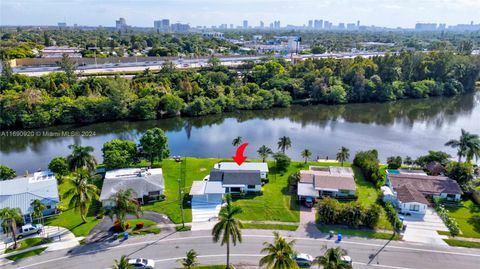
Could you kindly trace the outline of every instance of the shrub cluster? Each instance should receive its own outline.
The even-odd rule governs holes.
[[[435,208],[438,214],[445,224],[449,230],[452,236],[456,236],[460,234],[460,230],[457,221],[449,216],[448,214],[448,210],[441,204],[436,200],[435,201]]]
[[[391,202],[387,202],[385,205],[385,208],[386,216],[392,226],[395,230],[400,230],[403,226],[402,222],[401,221],[398,216],[397,212]]]
[[[361,151],[356,154],[353,162],[355,166],[359,167],[366,179],[370,181],[375,184],[375,186],[379,187],[383,185],[385,180],[385,177],[383,173],[380,169],[377,150],[373,149],[368,151]]]
[[[365,226],[371,228],[375,228],[379,220],[382,208],[378,205],[374,204],[367,208],[364,207],[358,203],[354,202],[346,203],[341,203],[332,198],[326,197],[321,200],[318,205],[318,214],[319,222],[326,224],[330,224],[347,225],[353,227]]]

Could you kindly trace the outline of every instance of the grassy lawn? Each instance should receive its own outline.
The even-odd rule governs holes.
[[[15,261],[25,258],[34,256],[38,255],[47,249],[47,247],[42,247],[44,248],[41,248],[29,251],[23,253],[17,254],[7,257],[6,258],[10,260]]]
[[[334,226],[321,225],[317,225],[318,229],[323,232],[327,233],[331,230],[335,231],[336,234],[341,233],[342,235],[346,235],[371,238],[380,239],[390,240],[390,239],[394,240],[398,240],[401,238],[400,237],[397,233],[393,238],[393,232],[391,233],[379,232],[371,230],[367,230],[338,228]]]
[[[191,231],[191,226],[185,225],[187,226],[182,227],[182,225],[178,225],[180,226],[176,226],[175,228],[177,232],[180,232]]]
[[[129,219],[131,220],[127,220],[127,225],[128,223],[129,227],[134,228],[138,222],[143,222],[145,227],[151,226],[156,224],[156,222],[150,220],[144,219]]]
[[[151,227],[158,223],[153,221],[144,219],[130,219],[132,220],[127,220],[127,222],[130,228],[126,230],[128,231],[129,236],[136,236],[150,234],[159,234],[161,231],[161,229],[157,227]],[[144,222],[144,226],[140,229],[136,229],[136,224],[139,222]],[[118,234],[118,239],[122,239],[124,238],[124,234],[123,232]]]
[[[178,179],[180,179],[180,171],[181,165],[173,160],[168,159],[162,161],[162,166],[165,182],[165,190],[166,200],[143,206],[145,210],[153,211],[165,214],[175,223],[181,223],[181,213],[179,201],[180,198],[179,193],[179,186]],[[186,197],[187,199],[193,180],[202,180],[205,176],[209,174],[215,163],[219,162],[219,159],[193,158],[188,157],[186,164],[186,179],[184,192]],[[192,218],[191,213],[191,209],[187,203],[184,203],[184,210],[185,222],[191,222]]]
[[[443,239],[448,245],[458,247],[475,248],[480,248],[480,242],[475,242],[467,241],[452,239]]]
[[[66,228],[70,230],[76,236],[86,236],[97,224],[101,222],[101,219],[97,219],[94,215],[94,207],[90,205],[87,215],[87,223],[83,224],[80,215],[80,213],[72,208],[68,208],[68,204],[70,200],[69,196],[68,198],[63,198],[63,194],[71,187],[71,185],[68,179],[64,177],[62,184],[59,185],[59,195],[61,200],[59,205],[67,209],[57,216],[45,218],[45,225],[52,226],[58,226]],[[101,188],[101,182],[94,182],[100,190]]]
[[[298,227],[297,225],[279,224],[263,224],[247,223],[243,223],[243,229],[258,229],[275,230],[279,230],[296,231]]]
[[[480,238],[480,206],[476,205],[472,200],[464,201],[464,207],[458,208],[446,207],[449,212],[449,216],[456,220],[460,228],[462,237]]]
[[[52,241],[53,240],[41,237],[35,237],[33,238],[28,238],[17,242],[18,245],[16,249],[8,248],[5,251],[5,253],[10,253],[10,252],[22,250],[26,248],[37,246],[39,245],[48,243]]]

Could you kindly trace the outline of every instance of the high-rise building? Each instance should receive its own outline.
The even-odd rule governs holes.
[[[119,18],[119,20],[116,20],[116,30],[124,30],[128,27],[127,26],[125,18]]]
[[[163,20],[158,20],[154,21],[154,26],[155,30],[162,32],[166,32],[170,31],[170,20],[168,19],[161,19]]]
[[[262,21],[260,21],[259,27],[262,28],[264,28],[264,22]]]
[[[62,29],[66,28],[67,27],[67,23],[65,22],[59,22],[58,25],[59,28]]]
[[[176,32],[187,32],[191,29],[190,28],[189,24],[178,23],[174,23],[170,25],[170,27],[171,31]]]
[[[439,23],[438,30],[441,31],[446,30],[446,24],[444,23],[440,24]]]
[[[314,21],[310,20],[308,22],[308,28],[313,28],[313,22]]]
[[[357,28],[360,28],[360,20],[357,20]]]
[[[415,26],[415,30],[418,31],[436,31],[437,29],[437,24],[435,23],[417,23]]]
[[[338,29],[341,30],[345,30],[345,23],[339,23],[338,25]]]
[[[233,29],[234,28],[234,24],[230,24],[230,29]]]
[[[326,30],[330,30],[332,27],[332,23],[328,21],[324,21],[324,27],[322,27]]]
[[[248,29],[248,20],[244,20],[243,23],[243,29]]]
[[[353,31],[352,30],[358,29],[358,28],[355,23],[348,23],[347,26],[347,30]]]
[[[322,29],[323,27],[323,20],[314,20],[314,29]]]
[[[280,20],[276,21],[274,21],[274,27],[275,29],[279,29],[281,27],[280,24]]]

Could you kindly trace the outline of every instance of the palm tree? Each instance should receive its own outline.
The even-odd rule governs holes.
[[[312,264],[313,265],[318,265],[318,268],[329,269],[347,269],[352,267],[342,259],[342,256],[347,255],[347,252],[339,247],[336,248],[331,248],[326,251],[323,256],[319,256],[315,258]]]
[[[233,139],[232,144],[235,148],[236,147],[239,146],[242,142],[242,138],[241,136],[237,136],[237,137]]]
[[[43,211],[47,208],[40,200],[36,199],[32,201],[30,205],[33,209],[32,215],[34,219],[41,219],[40,223],[41,222],[43,222]]]
[[[186,253],[186,257],[178,260],[176,261],[179,262],[184,267],[182,268],[190,269],[195,267],[199,264],[198,261],[198,254],[192,249]]]
[[[263,243],[264,247],[261,251],[261,253],[267,253],[267,255],[261,258],[259,263],[260,267],[266,266],[266,268],[273,269],[278,269],[299,268],[293,257],[295,254],[294,248],[295,240],[287,242],[285,238],[279,235],[279,233],[275,231],[273,233],[275,237],[273,244],[268,242]]]
[[[414,163],[413,159],[409,156],[406,156],[404,159],[403,163],[409,167],[410,168]]]
[[[73,144],[69,145],[69,149],[72,149],[72,153],[67,157],[67,161],[70,171],[74,171],[80,168],[86,168],[90,173],[96,169],[97,162],[94,156],[90,155],[94,150],[94,148],[90,146],[83,147],[78,145]]]
[[[312,153],[309,149],[304,149],[301,153],[302,159],[303,157],[305,161],[305,165],[310,157],[311,157]]]
[[[350,157],[349,150],[348,148],[342,146],[340,150],[338,152],[336,156],[337,161],[341,162],[341,166],[343,166],[345,161],[347,161],[349,158]]]
[[[3,220],[2,226],[4,227],[8,227],[8,229],[12,234],[12,238],[14,242],[14,244],[13,248],[16,249],[17,247],[17,237],[16,233],[17,229],[17,223],[21,223],[23,221],[23,217],[20,209],[18,208],[7,208],[9,207],[0,209],[0,219]]]
[[[115,260],[114,262],[114,266],[113,264],[112,269],[129,269],[133,268],[133,265],[130,264],[129,265],[127,256],[123,255],[122,255],[120,259],[121,260]]]
[[[480,156],[480,140],[478,135],[470,133],[461,128],[461,135],[459,140],[452,139],[445,143],[445,146],[449,146],[453,148],[457,148],[458,162],[461,162],[462,157],[465,156],[467,157],[467,161],[471,161],[474,156],[478,159]]]
[[[69,206],[71,208],[79,209],[81,218],[83,223],[87,223],[86,216],[89,204],[95,199],[98,199],[99,189],[95,185],[90,183],[90,177],[88,171],[84,169],[80,169],[75,172],[75,177],[71,180],[72,187],[64,193],[64,198],[71,196]]]
[[[126,218],[127,214],[133,214],[139,217],[142,212],[142,209],[138,202],[133,195],[133,189],[128,189],[126,190],[121,190],[112,195],[109,200],[111,200],[114,206],[108,209],[107,213],[113,221],[113,215],[119,223],[122,229],[125,230]]]
[[[273,154],[273,151],[268,147],[264,145],[262,145],[257,151],[257,152],[262,159],[262,162],[265,162],[269,155]]]
[[[242,224],[235,216],[243,212],[240,207],[232,205],[232,199],[230,194],[226,194],[226,205],[220,210],[219,217],[219,221],[215,225],[212,230],[213,240],[215,242],[221,241],[222,247],[225,243],[227,246],[227,257],[226,268],[230,268],[230,242],[235,246],[237,242],[242,243],[241,230]]]
[[[277,144],[278,144],[278,149],[279,149],[283,152],[281,153],[285,153],[285,151],[291,147],[291,141],[289,137],[285,136],[284,136],[280,138]]]

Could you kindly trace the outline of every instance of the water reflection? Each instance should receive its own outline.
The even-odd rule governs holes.
[[[95,146],[98,158],[101,154],[100,149],[104,142],[115,138],[137,140],[142,133],[149,128],[160,127],[168,133],[172,154],[199,156],[226,157],[231,156],[229,152],[225,153],[226,148],[231,149],[230,141],[234,136],[241,135],[248,139],[252,147],[266,144],[274,148],[279,135],[291,136],[294,145],[291,151],[295,154],[305,147],[313,148],[315,155],[328,155],[333,156],[337,148],[342,145],[349,145],[353,150],[372,145],[380,149],[382,157],[397,154],[414,156],[420,152],[392,150],[406,143],[421,143],[422,149],[441,148],[443,144],[440,140],[458,136],[460,128],[465,128],[472,132],[480,133],[480,92],[452,98],[436,98],[417,100],[405,100],[389,103],[374,103],[328,106],[323,105],[313,106],[293,106],[289,108],[263,111],[246,111],[193,118],[174,118],[161,120],[137,122],[115,122],[94,124],[85,126],[59,126],[34,130],[42,132],[75,131],[93,131],[97,134],[92,137],[55,137],[41,136],[19,137],[2,137],[0,143],[0,156],[1,162],[22,171],[29,166],[44,167],[53,156],[68,154],[67,145],[72,143]],[[438,140],[429,138],[429,136],[438,136]],[[256,155],[252,148],[251,155]],[[28,165],[22,163],[28,160]]]

